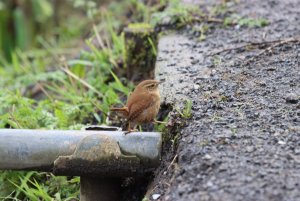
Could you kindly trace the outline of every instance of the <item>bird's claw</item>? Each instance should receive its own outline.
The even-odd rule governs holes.
[[[137,132],[139,130],[135,129],[129,129],[129,130],[124,132],[125,136],[126,135],[132,132]]]

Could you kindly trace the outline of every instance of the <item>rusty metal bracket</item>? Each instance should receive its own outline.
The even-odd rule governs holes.
[[[54,166],[53,170],[54,174],[61,175],[74,175],[97,176],[109,176],[118,177],[131,174],[135,172],[141,172],[139,169],[143,168],[138,157],[134,155],[124,155],[121,150],[117,141],[108,136],[91,135],[84,138],[79,142],[75,151],[72,155],[68,156],[59,156],[54,162]]]

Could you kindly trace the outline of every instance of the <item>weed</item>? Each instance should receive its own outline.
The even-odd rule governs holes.
[[[184,104],[183,108],[180,110],[179,108],[175,108],[175,110],[173,110],[169,107],[170,110],[172,110],[167,119],[168,123],[167,122],[167,127],[163,127],[162,131],[161,131],[163,136],[163,140],[166,144],[170,143],[171,150],[174,152],[177,148],[180,138],[180,131],[186,124],[188,119],[191,118],[192,114],[192,101],[188,99],[187,99]]]
[[[215,6],[211,9],[210,14],[212,16],[222,16],[226,15],[229,11],[229,8],[226,3],[222,3],[220,4],[219,4]]]
[[[217,56],[214,56],[213,59],[213,64],[216,66],[221,65],[222,61],[221,57]]]
[[[206,39],[206,34],[209,29],[210,29],[209,25],[202,23],[204,24],[202,24],[199,26],[194,26],[192,29],[194,33],[200,33],[200,36],[198,38],[199,41],[202,41]]]
[[[175,151],[178,145],[180,137],[180,133],[178,133],[180,132],[176,133],[176,135],[174,135],[174,136],[171,140],[171,146],[173,151]]]
[[[237,24],[241,26],[254,27],[263,27],[268,25],[268,23],[267,19],[263,18],[258,18],[256,19],[252,18],[242,17],[236,14],[232,14],[231,16],[224,19],[224,25],[227,26],[231,24]]]
[[[235,128],[230,128],[232,135],[233,136],[235,136],[237,133],[237,129]]]
[[[168,6],[163,12],[157,12],[152,14],[150,22],[153,26],[172,25],[176,25],[177,29],[191,23],[195,17],[192,16],[197,15],[201,15],[201,13],[200,9],[194,6],[189,5],[185,4],[178,0],[170,0]]]
[[[210,144],[209,143],[207,140],[206,140],[204,140],[200,142],[199,145],[201,147],[205,147]]]
[[[187,119],[191,117],[192,103],[192,101],[188,99],[185,101],[185,104],[182,111],[180,111],[177,107],[176,110],[180,115],[183,119]]]

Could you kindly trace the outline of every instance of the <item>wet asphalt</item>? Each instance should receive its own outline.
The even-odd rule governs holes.
[[[192,24],[183,30],[166,34],[160,38],[158,46],[158,54],[155,73],[157,80],[165,80],[160,90],[165,104],[171,104],[175,107],[181,108],[187,98],[193,102],[192,111],[192,118],[187,121],[187,126],[181,129],[178,147],[173,156],[178,156],[170,166],[173,157],[169,157],[162,163],[165,167],[160,169],[156,174],[151,194],[161,195],[157,200],[166,200],[170,201],[181,200],[241,200],[245,201],[270,200],[286,200],[293,201],[300,200],[300,39],[300,2],[296,0],[277,1],[271,0],[262,1],[252,0],[231,4],[230,8],[240,16],[256,18],[261,17],[267,19],[269,23],[266,27],[252,27],[233,25],[225,27],[217,24],[206,33],[206,39],[200,42],[196,27],[202,23]],[[272,43],[261,43],[266,41],[276,41]]]

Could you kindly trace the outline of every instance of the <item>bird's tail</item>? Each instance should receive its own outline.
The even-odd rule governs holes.
[[[121,108],[110,108],[110,111],[118,112],[124,115],[124,116],[128,116],[129,112],[128,107],[123,107]]]

